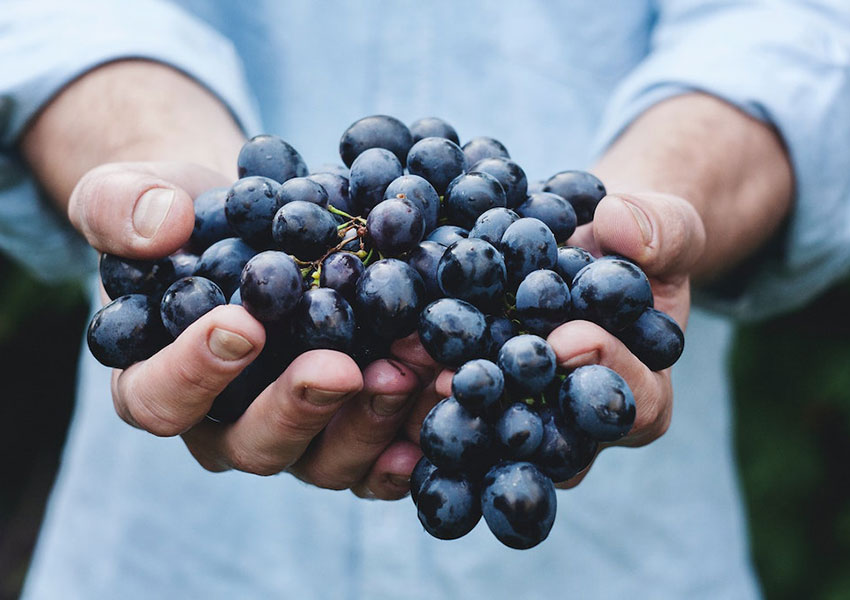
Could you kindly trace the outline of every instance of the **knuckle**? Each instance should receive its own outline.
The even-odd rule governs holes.
[[[277,474],[284,470],[286,466],[279,462],[260,455],[256,452],[241,446],[237,446],[231,449],[227,458],[229,464],[236,470],[260,476],[269,476]]]
[[[313,462],[305,466],[301,471],[301,475],[304,480],[319,488],[334,490],[343,490],[348,489],[357,483],[358,478],[338,473],[331,473],[325,470],[319,463]]]
[[[159,437],[172,437],[184,432],[189,425],[181,422],[171,415],[161,414],[165,412],[154,408],[146,403],[142,402],[129,402],[126,406],[127,415],[129,419],[128,422],[137,424],[140,428],[150,433]]]

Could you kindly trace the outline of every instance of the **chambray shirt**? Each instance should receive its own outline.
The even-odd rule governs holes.
[[[437,114],[455,125],[463,141],[477,135],[497,136],[534,181],[563,169],[586,167],[641,112],[663,99],[696,89],[714,94],[778,128],[795,170],[796,206],[781,236],[740,282],[700,294],[700,302],[727,315],[693,310],[683,357],[673,370],[676,400],[672,425],[664,437],[644,449],[607,449],[578,489],[558,492],[558,517],[547,541],[524,553],[502,547],[481,522],[466,538],[446,543],[423,532],[410,499],[390,503],[361,501],[349,493],[316,489],[285,475],[261,478],[237,472],[210,474],[197,465],[179,439],[160,439],[128,427],[113,413],[108,371],[83,352],[78,401],[61,466],[23,598],[329,598],[333,599],[462,598],[752,598],[760,595],[750,564],[731,446],[730,397],[723,365],[732,332],[728,316],[755,318],[799,305],[849,270],[850,246],[850,13],[843,2],[680,0],[481,1],[247,2],[77,0],[73,2],[4,0],[0,16],[0,247],[47,280],[92,273],[92,253],[45,201],[14,149],[27,122],[62,86],[98,64],[125,57],[143,57],[173,65],[203,83],[227,105],[247,133],[274,132],[293,143],[312,167],[337,160],[337,142],[343,129],[360,116],[385,112],[406,121]]]

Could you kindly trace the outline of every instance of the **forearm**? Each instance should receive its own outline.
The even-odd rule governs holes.
[[[40,113],[21,139],[21,151],[44,188],[63,210],[76,183],[85,172],[103,163],[119,161],[169,160],[191,162],[207,167],[235,179],[236,155],[245,138],[227,109],[214,95],[190,78],[165,65],[142,61],[119,61],[95,69],[69,85]]]
[[[772,129],[720,100],[700,93],[672,98],[650,109],[630,126],[610,148],[594,168],[594,172],[605,182],[609,192],[650,190],[678,195],[692,203],[702,218],[706,234],[705,250],[693,268],[692,275],[697,278],[708,278],[732,266],[753,252],[774,233],[790,210],[793,191],[792,171],[786,153],[778,136]]]

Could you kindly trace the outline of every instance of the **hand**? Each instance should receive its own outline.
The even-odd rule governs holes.
[[[357,486],[363,494],[386,499],[401,497],[407,490],[406,478],[418,458],[411,443],[408,454],[378,460],[384,448],[395,439],[420,381],[411,369],[393,360],[377,361],[362,372],[346,354],[323,350],[311,351],[297,358],[276,381],[260,394],[238,421],[227,426],[204,419],[215,397],[258,355],[265,342],[264,327],[240,306],[219,306],[191,325],[175,341],[149,359],[113,373],[112,392],[116,413],[129,424],[160,436],[181,435],[192,454],[204,468],[214,471],[233,469],[269,476],[287,469],[301,479],[321,487],[341,489]],[[208,188],[229,183],[226,177],[197,165],[176,162],[158,163],[112,163],[93,169],[81,178],[71,194],[68,210],[71,221],[97,250],[131,258],[160,258],[180,248],[190,237],[194,222],[192,198]]]

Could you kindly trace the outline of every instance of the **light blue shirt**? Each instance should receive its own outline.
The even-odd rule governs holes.
[[[452,122],[464,140],[479,134],[498,137],[534,180],[566,168],[583,168],[644,109],[670,96],[692,90],[707,91],[778,127],[795,167],[796,205],[783,240],[735,294],[705,295],[703,301],[737,316],[756,317],[798,305],[849,270],[850,250],[850,10],[823,2],[772,2],[605,0],[568,2],[273,2],[135,1],[7,2],[0,15],[0,247],[49,279],[91,268],[81,242],[39,196],[12,146],[27,122],[65,83],[98,64],[126,56],[156,59],[185,71],[220,96],[249,134],[264,130],[283,135],[314,166],[335,160],[339,135],[354,120],[367,114],[390,113],[407,122],[434,114]],[[424,534],[410,499],[392,503],[360,501],[349,493],[314,489],[286,475],[263,479],[240,473],[209,474],[197,466],[179,439],[163,440],[129,428],[113,413],[107,371],[84,353],[77,409],[24,598],[491,598],[753,598],[759,595],[750,564],[731,448],[731,418],[723,363],[732,330],[727,320],[696,309],[691,317],[685,354],[674,370],[676,405],[669,433],[646,448],[606,450],[578,489],[558,493],[558,517],[548,541],[523,553],[501,547],[481,523],[467,538],[443,543]]]

